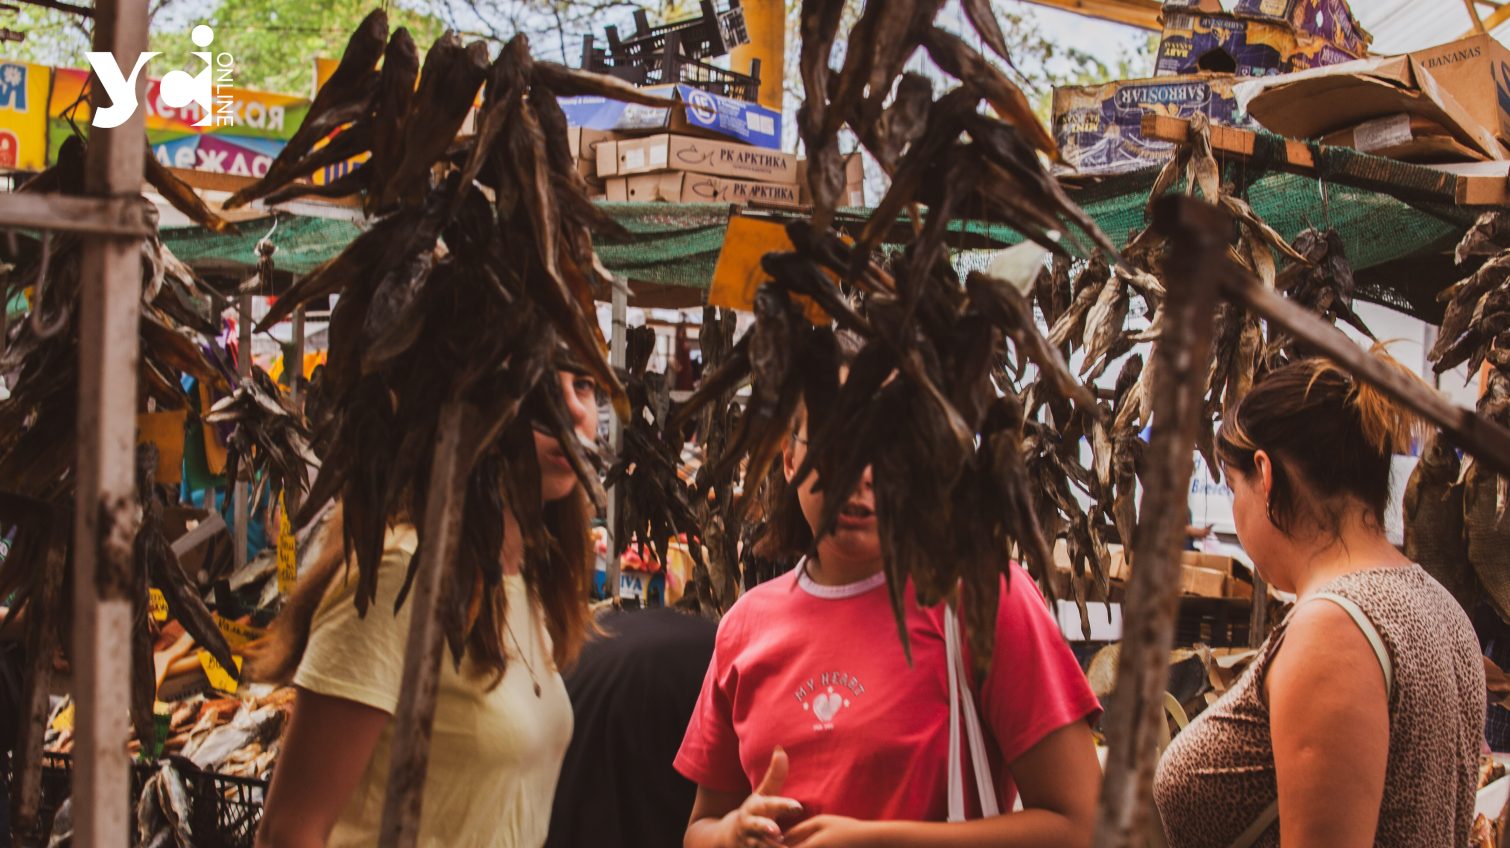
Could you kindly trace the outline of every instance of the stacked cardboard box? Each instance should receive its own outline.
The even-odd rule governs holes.
[[[1140,126],[1145,113],[1187,118],[1200,111],[1219,124],[1242,125],[1247,121],[1233,92],[1234,84],[1244,77],[1266,76],[1349,61],[1365,54],[1371,38],[1355,21],[1345,0],[1239,0],[1229,13],[1215,0],[1166,0],[1162,36],[1153,78],[1121,81],[1104,85],[1055,88],[1053,103],[1053,129],[1066,165],[1081,173],[1099,175],[1120,173],[1155,166],[1172,155],[1173,144],[1144,138]]]
[[[742,205],[751,203],[794,208],[802,205],[797,186],[797,159],[793,155],[774,150],[687,135],[661,134],[604,142],[596,147],[596,176],[604,180],[610,201],[724,202]]]
[[[1372,154],[1415,162],[1442,163],[1510,159],[1510,100],[1503,94],[1510,86],[1510,50],[1489,35],[1478,35],[1401,56],[1375,58],[1289,76],[1250,81],[1239,87],[1254,120],[1272,131],[1295,138],[1321,138],[1324,143],[1352,147]]]
[[[675,99],[675,106],[665,108],[646,107],[593,97],[560,98],[567,120],[584,141],[579,154],[590,165],[591,177],[602,185],[602,196],[610,201],[749,204],[794,208],[804,205],[798,187],[797,157],[780,151],[781,114],[755,104],[713,94],[683,85],[645,88],[649,92]]]

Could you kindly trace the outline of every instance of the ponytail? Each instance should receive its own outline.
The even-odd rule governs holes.
[[[1254,386],[1230,420],[1224,420],[1216,441],[1222,464],[1247,476],[1255,471],[1254,455],[1261,449],[1271,457],[1273,468],[1268,511],[1273,524],[1290,533],[1298,522],[1311,523],[1324,532],[1336,533],[1350,499],[1363,503],[1368,519],[1382,529],[1385,507],[1389,501],[1392,455],[1408,451],[1413,438],[1423,426],[1418,418],[1385,395],[1328,360],[1313,358],[1295,362],[1269,373]],[[1370,353],[1411,381],[1421,379],[1388,354],[1382,344],[1375,344]]]

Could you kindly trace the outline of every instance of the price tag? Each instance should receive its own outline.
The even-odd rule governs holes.
[[[298,569],[296,546],[291,524],[284,504],[283,495],[279,495],[279,513],[277,547],[277,576],[280,594],[289,594],[297,583]]]
[[[198,653],[199,661],[208,681],[214,689],[230,694],[236,694],[238,687],[238,681],[207,651],[201,649]],[[238,674],[243,664],[243,657],[232,655]]]
[[[149,588],[148,608],[150,619],[159,622],[165,622],[168,618],[168,606],[164,595],[159,589]]]
[[[226,640],[229,647],[234,651],[259,638],[265,634],[264,629],[243,624],[224,618],[217,614],[212,614],[218,628]]]
[[[74,703],[70,702],[53,720],[50,726],[52,730],[60,732],[71,731],[74,729],[76,712]]]

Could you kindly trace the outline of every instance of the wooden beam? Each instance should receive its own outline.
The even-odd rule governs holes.
[[[118,197],[90,197],[43,193],[11,192],[0,194],[0,227],[7,227],[143,238],[156,231],[148,217],[150,206],[136,196]]]
[[[1481,19],[1477,10],[1475,0],[1462,0],[1473,26],[1472,32],[1476,34],[1486,34],[1487,31],[1484,23]]]
[[[1083,16],[1097,18],[1152,31],[1162,31],[1162,5],[1154,0],[1027,0],[1032,3],[1075,13]]]
[[[1482,21],[1482,25],[1486,31],[1492,31],[1500,25],[1510,19],[1510,4],[1503,4]],[[1464,36],[1473,34],[1472,30]]]
[[[80,341],[75,492],[73,629],[70,654],[76,715],[72,802],[75,827],[73,845],[83,848],[118,848],[131,842],[131,822],[127,712],[122,706],[132,687],[133,551],[139,508],[134,491],[135,439],[141,290],[140,235],[93,235],[84,240],[81,253],[78,335]],[[100,199],[137,195],[143,183],[146,148],[145,109],[139,108],[116,129],[92,128],[85,158],[85,193]],[[148,0],[108,0],[96,8],[93,50],[110,53],[127,65],[148,48]],[[146,75],[137,77],[137,102],[145,101]],[[95,88],[96,108],[105,98],[102,88]]]
[[[1356,378],[1369,383],[1397,403],[1447,433],[1454,443],[1498,474],[1510,474],[1510,430],[1466,408],[1452,404],[1419,379],[1413,379],[1384,364],[1332,324],[1262,284],[1255,276],[1225,256],[1211,268],[1211,278],[1219,283],[1224,296],[1286,332],[1303,345],[1335,362]],[[1211,227],[1230,234],[1232,221],[1225,213],[1191,198],[1169,197],[1160,205],[1179,204],[1180,214],[1192,219],[1206,219]]]
[[[1473,205],[1493,205],[1510,195],[1506,190],[1504,177],[1465,176],[1427,169],[1411,164],[1362,155],[1343,162],[1328,175],[1328,181],[1382,193],[1405,201],[1426,200]],[[1252,157],[1256,153],[1259,135],[1252,131],[1213,125],[1211,129],[1211,147],[1220,156]],[[1189,140],[1189,120],[1159,115],[1144,115],[1141,126],[1144,137],[1184,144]],[[1306,142],[1284,138],[1282,154],[1269,164],[1277,170],[1309,174],[1316,171],[1315,157]],[[1415,169],[1417,175],[1423,174],[1427,178],[1414,180],[1412,186],[1404,187],[1390,179],[1390,168]]]
[[[1154,229],[1171,240],[1164,269],[1166,282],[1164,333],[1153,349],[1153,415],[1139,523],[1133,543],[1133,567],[1123,607],[1124,630],[1115,689],[1107,712],[1106,735],[1110,747],[1094,844],[1098,848],[1132,848],[1146,845],[1158,740],[1166,731],[1164,703],[1181,586],[1181,555],[1187,511],[1183,508],[1193,467],[1197,428],[1204,419],[1203,400],[1212,357],[1216,296],[1215,272],[1225,260],[1231,229],[1220,231],[1182,214],[1183,207],[1169,202],[1184,198],[1165,197],[1154,205]]]
[[[432,728],[445,642],[441,607],[458,589],[455,569],[461,538],[467,471],[463,466],[463,448],[477,424],[477,411],[465,403],[452,401],[442,407],[427,494],[420,560],[408,606],[409,625],[403,681],[395,716],[395,730],[379,838],[380,848],[409,848],[417,844]]]
[[[1213,151],[1247,157],[1253,156],[1257,146],[1258,135],[1252,131],[1213,124],[1211,128],[1211,142]],[[1182,144],[1189,140],[1190,120],[1170,116],[1149,114],[1142,117],[1142,133],[1145,138],[1161,140]],[[1315,170],[1315,161],[1310,149],[1303,141],[1285,139],[1283,162],[1274,163],[1294,169]]]

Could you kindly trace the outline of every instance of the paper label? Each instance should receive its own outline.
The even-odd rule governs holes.
[[[233,651],[240,649],[250,642],[254,641],[264,635],[264,629],[243,624],[223,618],[217,614],[213,614],[216,625],[226,640],[227,644]]]
[[[1354,129],[1354,144],[1357,151],[1368,152],[1383,149],[1409,143],[1413,137],[1411,130],[1410,116],[1406,114],[1398,114],[1361,123]]]
[[[148,611],[151,619],[158,622],[165,622],[168,618],[168,606],[164,595],[159,589],[149,588],[148,597]]]
[[[649,150],[649,158],[651,169],[660,169],[666,167],[668,159],[668,151],[666,146],[657,144]]]
[[[636,147],[625,150],[622,155],[622,171],[628,171],[641,170],[645,168],[645,149]]]
[[[296,546],[291,524],[281,493],[279,499],[279,513],[277,547],[277,574],[279,593],[288,595],[293,589],[298,579],[298,567]]]
[[[236,694],[239,683],[208,651],[200,650],[198,654],[199,661],[209,683],[214,689],[230,694]],[[238,674],[243,664],[243,658],[233,654],[233,658]]]
[[[74,729],[76,712],[75,703],[70,702],[53,720],[50,726],[52,730],[60,732],[71,731]]]

